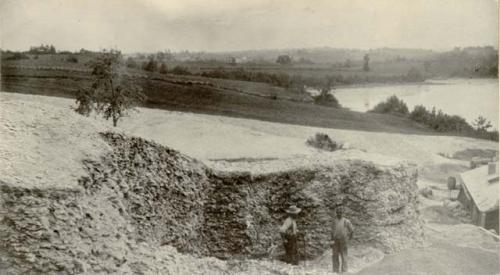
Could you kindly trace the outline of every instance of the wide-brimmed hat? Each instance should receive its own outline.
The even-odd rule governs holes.
[[[286,213],[293,214],[297,214],[301,212],[301,209],[296,206],[297,205],[293,205],[291,206],[287,209],[285,211]]]

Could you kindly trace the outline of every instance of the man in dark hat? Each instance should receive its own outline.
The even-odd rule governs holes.
[[[298,248],[298,243],[297,241],[299,232],[298,231],[296,221],[298,215],[302,210],[294,205],[285,210],[288,216],[284,222],[280,229],[280,233],[282,237],[286,254],[285,257],[285,262],[295,265],[298,265],[299,261]]]
[[[342,207],[337,207],[336,212],[336,217],[334,220],[332,228],[332,253],[333,271],[338,273],[339,271],[343,272],[347,272],[348,267],[347,260],[348,244],[348,240],[352,239],[353,233],[353,227],[350,221],[343,217],[343,211]],[[341,270],[339,264],[339,256],[341,259]]]

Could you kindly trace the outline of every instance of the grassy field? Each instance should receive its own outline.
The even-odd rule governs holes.
[[[267,83],[214,78],[192,75],[161,74],[156,72],[147,72],[139,68],[127,68],[123,70],[122,77],[141,86],[148,98],[144,105],[148,107],[240,117],[293,124],[332,128],[390,132],[423,134],[436,133],[423,126],[406,118],[372,113],[362,113],[316,105],[312,104],[312,97],[301,89],[277,87]],[[1,86],[2,91],[74,98],[79,88],[90,86],[91,76],[86,63],[95,57],[95,53],[73,54],[64,54],[26,55],[24,59],[12,60],[2,57]],[[321,84],[325,81],[326,76],[339,75],[348,83],[361,83],[383,81],[395,82],[402,80],[407,71],[414,67],[421,72],[425,70],[423,61],[407,59],[402,61],[380,61],[372,62],[367,72],[362,69],[362,62],[354,60],[350,67],[328,63],[282,65],[271,62],[251,62],[231,65],[220,61],[168,61],[169,71],[175,66],[185,66],[193,75],[223,67],[227,71],[242,69],[246,71],[273,74],[285,74],[292,77],[307,78],[296,82],[304,84],[313,78],[312,83]],[[145,60],[135,60],[138,65]],[[72,57],[78,62],[69,62]],[[450,136],[457,133],[444,133]]]
[[[341,109],[337,109],[315,105],[307,102],[283,99],[279,96],[276,98],[252,94],[248,89],[243,92],[230,88],[216,85],[190,84],[186,82],[180,84],[160,78],[139,78],[132,78],[135,83],[142,87],[148,98],[145,106],[156,108],[249,118],[277,122],[321,127],[402,133],[427,134],[432,132],[418,124],[407,119],[386,115],[362,113]],[[80,71],[46,70],[38,70],[16,69],[4,67],[2,71],[1,91],[56,96],[74,98],[78,88],[90,84],[88,73]],[[249,82],[245,85],[251,86],[263,94],[271,92],[258,84],[254,84]],[[200,80],[201,78],[182,77],[183,79]],[[212,80],[216,83],[228,82],[221,80]]]
[[[327,77],[336,76],[346,80],[344,84],[372,83],[374,82],[379,83],[405,81],[402,77],[413,68],[426,75],[426,72],[422,60],[388,61],[376,61],[370,62],[370,71],[363,71],[363,60],[353,60],[350,67],[345,67],[340,64],[324,63],[316,63],[312,64],[304,63],[294,63],[286,65],[281,65],[274,62],[266,61],[252,62],[232,64],[218,60],[190,61],[183,61],[174,60],[165,62],[170,71],[177,66],[185,68],[192,74],[199,74],[216,70],[221,68],[226,71],[243,70],[256,73],[258,72],[268,74],[284,74],[292,78],[302,78],[299,82],[303,82],[308,85],[321,85]],[[54,67],[74,69],[86,69],[85,64],[95,56],[94,52],[84,54],[48,54],[40,55],[26,54],[29,59],[9,60],[5,58],[2,61],[2,66]],[[251,84],[225,82],[221,79],[212,79],[212,81],[222,82],[223,86],[251,92],[255,94],[262,93],[269,95],[282,94],[282,91],[276,91],[273,86],[268,86],[264,89],[257,87],[260,92],[256,92],[257,89],[253,88]],[[134,59],[139,69],[126,68],[126,71],[140,74],[144,74],[144,70],[140,69],[141,65],[148,61],[147,57]],[[69,57],[74,57],[79,61],[75,63],[67,61]],[[291,96],[295,98],[296,94]],[[339,82],[339,86],[343,84]]]
[[[347,76],[357,75],[362,76],[395,76],[405,74],[412,68],[415,68],[424,71],[423,61],[386,62],[374,62],[370,63],[370,71],[367,72],[363,70],[363,64],[358,62],[353,63],[351,67],[343,67],[332,64],[298,64],[282,65],[275,63],[244,63],[233,66],[220,62],[174,62],[169,63],[171,67],[176,66],[182,66],[187,68],[194,73],[199,73],[216,69],[222,67],[227,70],[243,69],[245,70],[272,73],[285,73],[291,75],[301,75],[307,77],[324,77],[324,76],[340,74]]]

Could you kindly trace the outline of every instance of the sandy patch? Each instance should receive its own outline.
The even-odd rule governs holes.
[[[0,172],[3,181],[17,186],[72,187],[77,186],[77,179],[86,174],[82,165],[82,159],[96,159],[102,154],[110,150],[106,143],[98,136],[98,132],[106,128],[102,123],[90,120],[75,113],[67,107],[65,108],[57,107],[49,103],[34,101],[27,101],[9,97],[2,93],[0,97],[0,148]]]

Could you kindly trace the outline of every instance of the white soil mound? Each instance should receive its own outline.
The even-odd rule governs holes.
[[[0,170],[1,179],[16,186],[59,187],[76,187],[77,179],[86,174],[81,164],[84,159],[98,159],[100,155],[110,151],[110,147],[98,136],[98,132],[102,131],[106,128],[101,122],[97,122],[79,115],[72,111],[68,105],[64,108],[54,106],[48,102],[44,102],[45,97],[38,97],[43,100],[20,100],[8,94],[2,93],[0,97]]]

